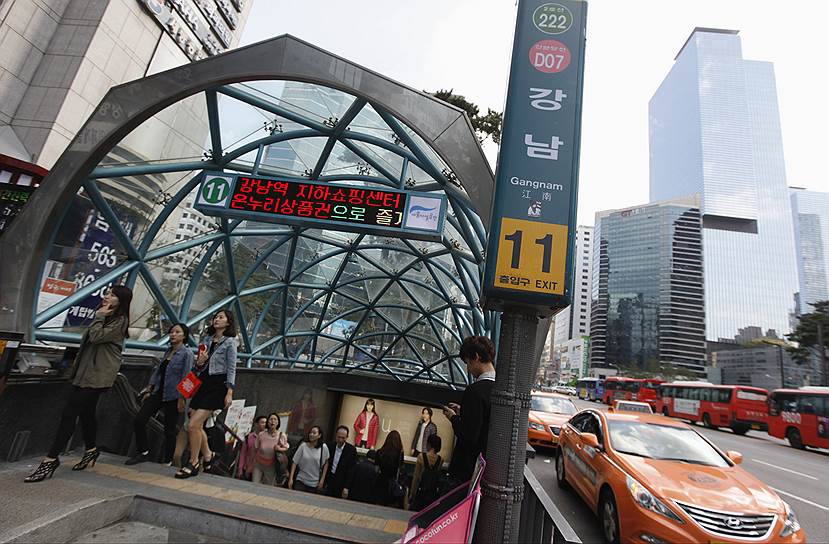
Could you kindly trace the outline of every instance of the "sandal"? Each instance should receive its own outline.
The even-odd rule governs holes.
[[[175,479],[184,479],[196,476],[199,472],[200,464],[198,462],[194,465],[188,462],[175,474]]]
[[[204,472],[212,472],[214,465],[217,461],[219,456],[217,452],[214,452],[209,460],[203,459],[202,460],[204,467]]]

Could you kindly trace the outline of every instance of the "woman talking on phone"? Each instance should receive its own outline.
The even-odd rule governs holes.
[[[194,370],[202,382],[200,387],[190,402],[190,416],[188,424],[190,459],[176,474],[176,478],[187,478],[197,475],[201,468],[199,453],[201,452],[205,470],[210,470],[217,457],[209,448],[206,434],[203,428],[205,422],[215,410],[223,410],[231,405],[235,381],[237,357],[236,330],[233,314],[228,310],[223,309],[215,313],[207,330],[208,335],[200,346]]]
[[[125,340],[128,336],[130,304],[133,292],[125,286],[115,285],[107,289],[92,322],[83,333],[80,346],[69,375],[72,385],[68,401],[64,407],[55,437],[47,456],[33,473],[23,481],[28,482],[38,482],[52,476],[60,464],[59,455],[66,446],[76,426],[76,421],[80,418],[85,446],[85,451],[80,461],[73,466],[73,470],[82,470],[90,465],[94,466],[99,454],[96,444],[97,426],[95,416],[99,396],[113,385],[121,364],[121,357]]]

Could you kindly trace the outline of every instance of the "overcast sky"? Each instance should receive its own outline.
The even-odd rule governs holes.
[[[829,47],[825,39],[825,25],[829,18],[829,2],[822,0],[779,1],[765,0],[591,0],[588,11],[579,206],[579,224],[593,225],[595,211],[643,204],[648,201],[648,101],[673,64],[673,59],[695,26],[740,30],[745,59],[771,61],[775,65],[788,185],[829,192],[829,168],[826,160],[829,125],[829,102],[825,69]],[[243,45],[288,33],[415,88],[430,91],[450,87],[482,108],[503,109],[516,7],[513,0],[256,0],[243,37]],[[497,149],[486,146],[493,165]]]

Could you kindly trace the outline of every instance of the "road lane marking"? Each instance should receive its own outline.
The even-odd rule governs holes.
[[[771,467],[779,470],[784,471],[817,481],[819,479],[813,476],[792,470],[775,465],[762,461],[755,459],[750,459],[751,461]]]
[[[786,492],[774,487],[770,486],[769,487],[778,493],[792,498],[820,509],[829,512],[829,507],[823,506],[819,504],[813,502],[809,500]]]

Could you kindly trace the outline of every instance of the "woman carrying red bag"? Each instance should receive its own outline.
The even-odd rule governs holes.
[[[188,424],[188,432],[190,452],[190,460],[175,474],[175,478],[188,478],[197,475],[202,467],[198,457],[201,452],[205,470],[210,471],[216,460],[216,454],[210,450],[206,434],[203,427],[206,421],[214,411],[228,408],[232,403],[235,380],[237,356],[236,329],[233,314],[228,310],[223,309],[215,313],[207,330],[209,336],[203,342],[205,349],[200,348],[194,369],[202,383],[190,402],[190,416]]]

